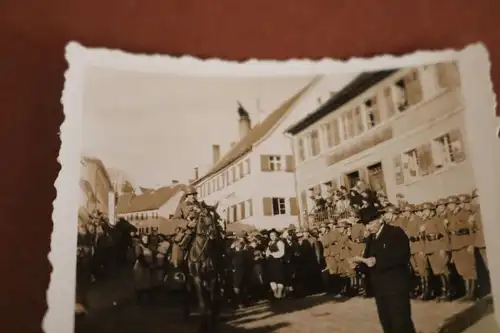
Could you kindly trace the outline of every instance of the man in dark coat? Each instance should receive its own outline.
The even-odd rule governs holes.
[[[410,299],[411,278],[409,269],[410,253],[409,240],[404,231],[399,227],[386,224],[383,219],[377,218],[366,224],[366,228],[370,232],[363,257],[355,257],[350,260],[354,266],[357,262],[359,268],[367,273],[372,292],[375,298],[380,322],[384,333],[416,333],[412,319]]]

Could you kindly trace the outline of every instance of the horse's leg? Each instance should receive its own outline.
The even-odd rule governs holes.
[[[191,291],[190,283],[189,282],[188,277],[186,277],[186,280],[184,284],[183,291],[181,294],[183,305],[183,316],[185,321],[189,320],[190,311]]]
[[[210,323],[210,330],[215,331],[217,327],[220,315],[221,300],[220,287],[219,278],[218,280],[217,275],[214,275],[212,279],[210,279],[209,291],[210,293],[210,308],[211,312]]]

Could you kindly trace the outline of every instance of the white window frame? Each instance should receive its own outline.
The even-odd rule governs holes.
[[[273,216],[282,215],[286,215],[287,213],[286,200],[285,198],[277,197],[273,197],[272,200],[272,202]],[[275,208],[275,202],[277,202],[278,207],[278,211],[276,213]]]
[[[402,160],[403,164],[408,162],[408,168],[402,168],[405,170],[406,174],[404,175],[405,179],[408,179],[408,182],[412,182],[422,177],[421,173],[419,160],[417,148],[408,150],[402,154]],[[412,167],[412,165],[414,165],[416,173],[415,177],[411,173]]]
[[[283,161],[283,159],[281,155],[272,155],[268,156],[269,169],[272,171],[282,171]]]
[[[440,170],[455,164],[452,150],[451,143],[449,136],[449,133],[446,133],[432,140],[432,151],[434,164],[437,170]],[[442,160],[443,163],[439,166],[438,163],[434,163],[439,160]]]

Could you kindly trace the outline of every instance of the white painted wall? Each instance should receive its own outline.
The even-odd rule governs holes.
[[[326,150],[323,142],[321,154],[314,158],[309,158],[300,164],[297,160],[297,167],[298,197],[300,192],[316,185],[335,178],[340,182],[340,175],[382,161],[389,199],[395,200],[395,193],[402,192],[410,202],[420,202],[439,198],[458,193],[469,193],[475,186],[471,163],[469,159],[469,150],[464,123],[464,116],[463,99],[460,90],[445,90],[437,87],[434,69],[432,66],[420,70],[423,83],[424,97],[425,101],[395,116],[382,124],[390,124],[393,128],[393,139],[328,167],[327,156],[366,137],[362,135],[344,142],[337,146]],[[460,128],[464,141],[466,157],[465,161],[450,168],[422,178],[410,184],[396,185],[393,159],[395,155],[416,147],[448,132],[455,128]],[[335,112],[331,114],[293,138],[293,142],[296,147],[299,137],[313,129],[317,129],[323,124],[330,121],[346,110],[360,104],[368,95],[381,87],[393,82],[406,73],[409,69],[398,72],[362,94]],[[303,210],[301,199],[298,206]]]

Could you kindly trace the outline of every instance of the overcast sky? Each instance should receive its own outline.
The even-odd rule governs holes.
[[[211,144],[220,144],[223,154],[229,147],[230,142],[238,139],[237,100],[249,111],[253,124],[309,83],[313,77],[250,78],[223,78],[191,77],[100,69],[95,68],[88,71],[84,88],[83,144],[83,155],[100,158],[108,168],[114,168],[126,171],[134,185],[149,187],[167,185],[174,179],[184,182],[193,177],[193,167],[200,166],[200,175],[210,167],[212,157]]]

